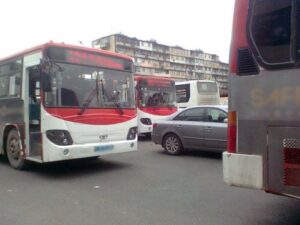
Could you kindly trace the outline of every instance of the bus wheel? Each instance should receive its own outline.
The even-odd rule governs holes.
[[[173,134],[167,134],[163,140],[163,146],[166,152],[171,155],[178,155],[183,152],[183,147],[181,141],[177,135]]]
[[[7,139],[6,152],[8,160],[11,166],[15,169],[16,169],[20,170],[25,169],[26,163],[25,159],[22,157],[19,142],[19,137],[16,129],[12,129],[9,133]]]

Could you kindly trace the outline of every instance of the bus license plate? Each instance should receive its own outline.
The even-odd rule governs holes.
[[[102,152],[109,151],[113,150],[114,146],[112,145],[103,145],[101,146],[95,146],[94,148],[94,152]]]

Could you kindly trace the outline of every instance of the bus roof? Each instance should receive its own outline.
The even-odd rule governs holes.
[[[217,83],[217,81],[207,80],[190,80],[188,81],[176,81],[175,85],[176,83],[176,85],[179,84],[177,85],[181,84],[185,84],[196,83],[200,82],[213,83]]]
[[[7,61],[11,59],[37,51],[42,50],[46,48],[51,46],[65,48],[71,49],[78,50],[86,51],[94,53],[99,53],[105,55],[114,57],[126,60],[131,60],[132,62],[132,58],[126,55],[121,54],[109,51],[97,49],[89,47],[80,46],[62,43],[56,43],[51,41],[28,49],[27,49],[7,57],[2,58],[1,57],[0,62]]]

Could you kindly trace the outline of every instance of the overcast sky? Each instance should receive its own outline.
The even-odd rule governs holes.
[[[228,62],[234,0],[153,0],[149,1],[143,0],[73,0],[1,0],[0,26],[1,27],[0,38],[0,58],[39,44],[52,40],[56,42],[63,42],[73,44],[79,44],[80,40],[86,46],[91,46],[91,41],[103,36],[109,35],[113,33],[122,33],[128,36],[146,40],[154,39],[159,43],[169,45],[178,45],[184,48],[191,49],[201,49],[207,52],[216,54],[220,56],[221,61]]]

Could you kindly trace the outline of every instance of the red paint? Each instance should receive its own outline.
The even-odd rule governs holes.
[[[247,36],[247,20],[248,16],[249,0],[236,0],[235,6],[235,10],[233,19],[232,38],[231,42],[230,59],[230,70],[231,74],[235,74],[237,71],[237,52],[238,48],[248,48],[249,46]]]
[[[136,114],[136,109],[123,109],[124,114],[120,115],[120,113],[115,109],[86,109],[82,115],[78,115],[81,109],[77,108],[45,108],[46,111],[50,114],[60,119],[72,122],[85,124],[96,125],[108,125],[122,123],[130,120],[136,117],[137,113]]]
[[[132,61],[132,58],[128,56],[122,54],[116,53],[109,51],[101,50],[93,48],[86,47],[80,46],[72,45],[61,43],[55,43],[51,41],[50,42],[40,45],[28,49],[12,55],[11,56],[0,59],[0,61],[4,61],[19,57],[28,54],[40,51],[43,51],[49,47],[53,46],[62,48],[69,49],[85,51],[92,53],[98,53],[108,56],[116,57],[116,58],[128,60]]]
[[[137,73],[134,77],[135,80],[140,81],[140,80],[147,81],[147,86],[156,87],[171,87],[173,83],[174,86],[174,80],[171,78],[162,77],[146,75],[137,75]]]
[[[165,107],[161,108],[149,107],[140,107],[139,109],[144,112],[150,114],[154,115],[167,116],[172,114],[176,112],[177,111],[177,107]]]
[[[110,68],[119,69],[121,70],[124,69],[124,65],[116,62],[111,59],[105,57],[108,57],[106,56],[96,55],[93,53],[86,52],[80,51],[66,49],[66,60],[72,63],[78,64],[93,65],[102,66]]]

